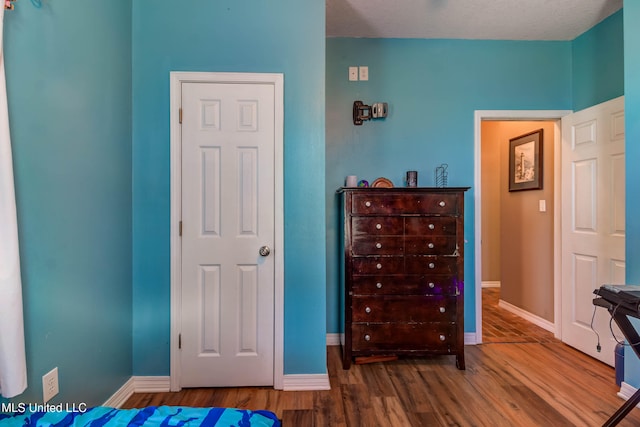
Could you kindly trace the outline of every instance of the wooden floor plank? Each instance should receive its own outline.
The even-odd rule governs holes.
[[[523,346],[512,346],[507,349],[513,361],[509,371],[523,384],[567,417],[575,425],[597,425],[597,416],[589,409],[578,412],[572,411],[575,401],[579,401],[588,408],[597,408],[601,407],[598,389],[580,386],[580,378],[583,378],[583,372],[575,365],[567,365],[561,370],[548,360],[548,353],[540,350],[538,344],[530,344]],[[578,356],[578,352],[558,343],[555,350],[564,352],[566,350],[575,352],[574,356]],[[601,381],[613,385],[613,377],[602,376]],[[521,360],[527,356],[528,352],[534,352],[539,357],[527,358],[525,362]],[[561,376],[565,381],[553,381],[549,379]],[[538,374],[542,371],[546,371],[548,376],[543,377]],[[604,370],[612,371],[607,365],[601,365]],[[594,365],[601,363],[593,360]]]
[[[370,394],[377,397],[388,396],[395,396],[396,390],[390,377],[385,364],[383,363],[374,363],[363,367],[364,384]]]
[[[314,427],[317,425],[314,420],[314,410],[285,410],[281,419],[283,426],[305,426]]]
[[[357,365],[353,364],[349,370],[342,370],[340,346],[327,347],[327,364],[331,390],[288,392],[263,387],[204,389],[185,389],[176,393],[136,393],[125,402],[124,408],[167,405],[239,407],[252,410],[263,409],[273,411],[283,422],[283,427],[360,427],[392,426],[431,427],[447,426],[476,427],[601,426],[624,402],[617,395],[614,370],[555,339],[548,331],[521,320],[516,321],[496,306],[498,298],[494,298],[492,313],[488,318],[491,327],[483,327],[485,344],[465,347],[467,370],[461,371],[455,367],[455,359],[449,355],[426,358],[401,358],[395,361]],[[640,409],[634,409],[618,426],[625,427],[640,426]],[[486,340],[486,332],[493,334]]]
[[[541,328],[514,314],[504,309],[499,307],[500,295],[500,287],[482,288],[483,339],[483,343],[513,343],[536,342],[540,343],[551,342],[555,340],[553,333]]]
[[[403,405],[407,413],[422,414],[417,417],[422,418],[426,416],[435,417],[435,410],[429,400],[424,398],[425,393],[429,393],[425,388],[424,381],[413,363],[401,363],[387,364],[387,371],[396,391],[396,394]]]
[[[333,389],[318,391],[280,391],[265,387],[206,389],[184,389],[177,393],[136,393],[123,405],[128,408],[160,405],[223,406],[271,410],[280,418],[305,424],[284,424],[285,427],[300,425],[366,427],[396,425],[425,426],[524,426],[555,425],[600,426],[624,401],[615,395],[619,390],[615,384],[613,369],[585,356],[560,342],[544,344],[487,344],[467,347],[467,370],[461,371],[446,357],[407,359],[377,364],[353,365],[349,372],[342,371],[340,363],[340,347],[329,347],[327,352]],[[640,426],[640,410],[634,409],[619,426]],[[306,424],[310,417],[314,424]]]
[[[375,412],[372,406],[371,396],[366,386],[359,384],[347,384],[342,386],[342,397],[344,406],[346,425],[350,427],[363,427],[381,425],[376,418]]]
[[[444,371],[440,372],[434,371],[430,372],[422,371],[420,373],[423,379],[427,393],[423,396],[431,402],[432,407],[436,408],[436,414],[439,419],[440,425],[486,425],[493,422],[491,415],[485,411],[485,406],[479,403],[479,396],[470,390],[469,384],[462,380],[462,376],[452,372],[451,373]]]
[[[316,397],[314,403],[315,412],[314,415],[315,422],[317,426],[346,426],[345,411],[341,391],[341,387],[333,382],[331,390],[316,393]]]
[[[397,397],[393,396],[387,396],[383,397],[376,397],[372,398],[373,410],[377,423],[396,427],[411,427],[407,412],[405,410],[402,406]]]

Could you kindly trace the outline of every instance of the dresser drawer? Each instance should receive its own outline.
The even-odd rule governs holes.
[[[453,236],[405,236],[405,253],[409,255],[453,255],[456,253],[457,245],[456,238]]]
[[[352,243],[352,251],[354,255],[400,255],[404,252],[403,237],[395,236],[391,237],[389,236],[361,236],[357,237],[354,237]]]
[[[402,271],[404,267],[404,257],[392,256],[387,257],[381,256],[374,256],[370,257],[353,257],[353,274],[394,274]]]
[[[458,256],[420,256],[417,255],[413,256],[405,256],[405,267],[406,271],[416,274],[454,274],[459,273],[457,268]]]
[[[375,275],[368,275],[364,276],[353,276],[351,289],[353,295],[449,295],[456,296],[460,294],[462,289],[458,287],[458,281],[455,275],[430,275],[426,276],[408,275],[379,276]]]
[[[415,323],[424,322],[455,322],[457,314],[456,309],[457,305],[456,297],[432,296],[398,296],[387,295],[383,296],[354,296],[352,300],[352,322],[411,322]]]
[[[352,217],[352,236],[367,235],[396,235],[402,238],[404,226],[404,221],[402,217]]]
[[[456,217],[406,217],[404,230],[406,235],[419,236],[432,236],[436,235],[441,236],[456,236]]]
[[[409,350],[416,351],[426,351],[438,353],[449,353],[456,349],[456,342],[457,336],[456,329],[457,325],[453,323],[381,323],[377,324],[352,324],[352,345],[354,351],[388,351],[398,353]]]
[[[460,198],[455,194],[436,193],[428,194],[413,194],[391,193],[390,194],[354,193],[352,199],[352,213],[357,214],[369,215],[378,214],[415,214],[444,215],[457,215],[460,211]]]

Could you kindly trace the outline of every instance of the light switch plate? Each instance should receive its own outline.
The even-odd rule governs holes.
[[[360,66],[359,69],[359,80],[362,81],[368,81],[368,66]]]
[[[539,200],[539,211],[542,212],[546,212],[546,200]]]

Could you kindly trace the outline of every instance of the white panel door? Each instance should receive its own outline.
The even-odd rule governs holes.
[[[182,83],[182,281],[181,387],[245,386],[274,385],[274,257],[270,255],[274,242],[274,85],[253,83]]]
[[[625,174],[624,101],[621,97],[567,116],[562,119],[563,142],[562,147],[562,341],[599,360],[613,366],[616,341],[610,331],[610,315],[605,309],[597,308],[594,314],[593,291],[603,284],[623,284],[625,279]],[[597,350],[598,334],[602,351]],[[623,337],[620,332],[614,327],[617,337]]]

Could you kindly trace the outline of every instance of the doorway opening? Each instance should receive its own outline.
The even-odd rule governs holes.
[[[560,172],[561,132],[559,119],[571,111],[475,111],[475,221],[476,343],[491,342],[490,331],[487,331],[487,340],[484,339],[483,316],[484,299],[499,305],[524,322],[531,322],[551,332],[555,338],[560,338],[560,297],[560,254],[553,250],[560,243]],[[527,307],[521,308],[519,302],[526,298],[527,304],[532,301],[531,294],[523,296],[521,288],[504,289],[504,298],[497,295],[496,289],[491,289],[500,283],[500,272],[494,269],[502,270],[499,260],[497,266],[488,259],[485,245],[494,252],[501,253],[501,241],[507,250],[511,244],[527,247],[528,236],[527,217],[533,215],[547,220],[550,230],[546,246],[550,247],[547,276],[550,280],[547,298],[547,310],[552,311],[541,316],[531,315]],[[521,130],[533,127],[538,129],[546,126],[548,137],[544,139],[543,154],[546,149],[551,164],[546,169],[548,178],[546,182],[547,192],[522,192],[510,194],[508,190],[508,140],[521,134]],[[510,234],[498,232],[498,236],[504,234],[500,241],[491,240],[486,223],[500,213],[500,194],[492,194],[491,187],[495,187],[507,197],[512,196],[515,211],[508,213],[511,224]],[[492,154],[495,161],[504,166],[495,167],[498,171],[495,176],[488,178],[483,172],[483,154],[486,150]],[[486,147],[489,143],[488,135],[492,127],[504,130],[500,146]],[[523,267],[506,271],[510,282],[518,281]],[[483,277],[483,273],[492,269],[498,280],[491,280],[490,275]],[[493,227],[501,227],[504,222],[499,220]],[[538,293],[539,289],[531,289],[525,292]],[[493,185],[485,185],[489,179],[494,180]],[[507,144],[503,145],[504,135],[512,135],[506,138]],[[522,252],[515,260],[521,262]],[[495,318],[488,318],[489,321],[500,321]],[[516,303],[506,302],[509,298]],[[485,293],[487,297],[483,298],[483,288]],[[511,241],[510,237],[518,240]]]

